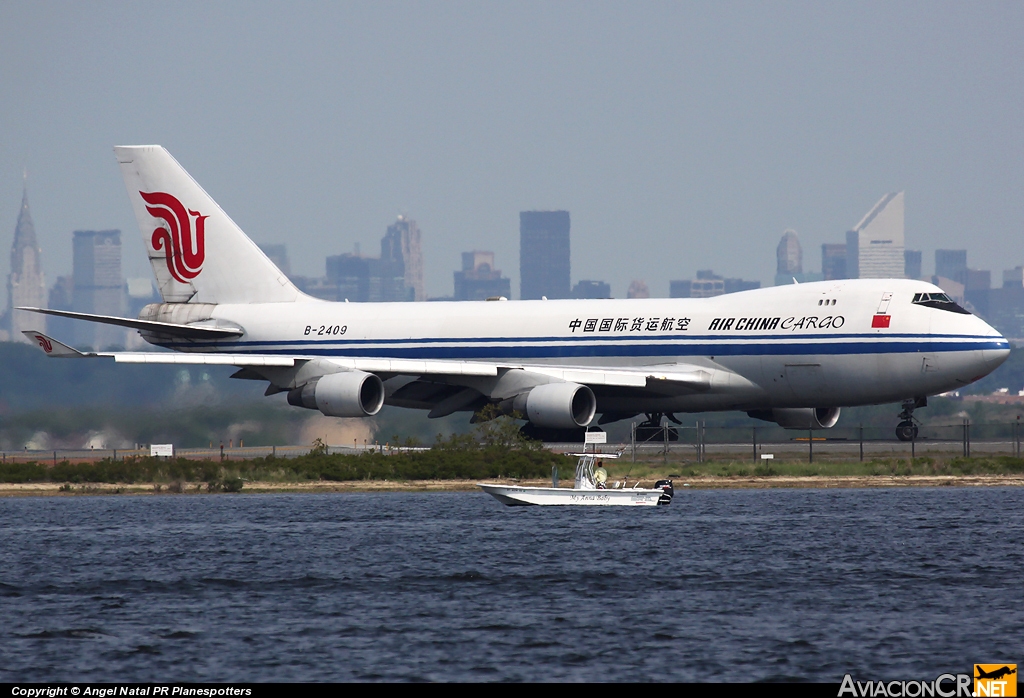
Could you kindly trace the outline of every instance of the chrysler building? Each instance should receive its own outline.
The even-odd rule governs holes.
[[[47,298],[45,281],[41,267],[40,253],[27,199],[27,189],[25,187],[12,247],[10,273],[7,284],[8,298],[8,305],[4,320],[4,329],[9,330],[9,340],[27,342],[27,338],[22,334],[23,330],[46,330],[45,316],[33,313],[12,310],[20,306],[46,308]]]

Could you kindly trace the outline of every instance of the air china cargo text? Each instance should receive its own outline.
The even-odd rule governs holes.
[[[842,316],[809,316],[800,318],[790,317],[783,319],[779,317],[769,318],[765,317],[757,318],[714,318],[710,324],[709,331],[767,331],[774,330],[795,331],[801,329],[837,329],[843,327],[846,319]]]

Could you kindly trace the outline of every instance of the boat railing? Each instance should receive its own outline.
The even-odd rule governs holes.
[[[622,456],[622,452],[616,453],[606,453],[586,452],[584,453],[577,453],[567,454],[578,458],[575,475],[574,489],[594,490],[601,489],[595,478],[594,467],[596,461],[606,459],[616,459]]]

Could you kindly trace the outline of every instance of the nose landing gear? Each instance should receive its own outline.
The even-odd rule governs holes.
[[[898,440],[906,442],[916,440],[918,435],[918,427],[913,417],[913,413],[916,408],[927,406],[927,398],[906,399],[902,404],[902,410],[898,416],[901,420],[896,429],[896,435]]]

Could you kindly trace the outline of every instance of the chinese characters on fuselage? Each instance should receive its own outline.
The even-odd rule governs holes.
[[[593,318],[582,320],[578,318],[571,320],[568,326],[573,333],[582,328],[582,332],[626,332],[654,332],[687,331],[690,323],[690,318],[656,317],[649,318],[639,317],[633,318]]]
[[[839,329],[845,324],[845,317],[836,315],[823,317],[813,316],[783,318],[779,317],[767,317],[713,318],[708,327],[708,331],[771,331],[775,330],[790,331],[809,329]],[[572,333],[579,331],[588,333],[601,332],[680,332],[690,330],[691,318],[655,317],[635,317],[633,318],[576,318],[568,322],[568,327]]]

